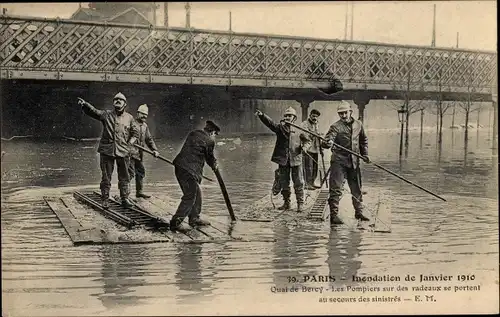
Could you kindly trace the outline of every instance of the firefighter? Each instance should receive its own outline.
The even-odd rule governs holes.
[[[118,186],[122,205],[126,207],[133,206],[129,199],[129,185],[130,179],[128,170],[129,164],[130,149],[138,138],[138,131],[132,115],[125,111],[127,104],[127,98],[120,92],[113,97],[114,110],[101,110],[97,109],[92,105],[81,98],[78,98],[78,102],[81,106],[84,113],[97,120],[101,121],[103,128],[98,150],[100,154],[100,166],[102,177],[100,185],[102,201],[102,205],[105,209],[109,207],[109,198],[111,183],[115,162],[117,166],[118,180]]]
[[[271,161],[278,164],[281,192],[284,202],[282,206],[278,207],[279,210],[290,210],[290,174],[292,179],[297,202],[297,212],[302,212],[304,203],[304,186],[302,166],[302,151],[307,149],[310,145],[310,140],[307,135],[285,123],[288,122],[293,123],[297,118],[296,110],[290,107],[284,112],[284,119],[276,124],[270,117],[258,110],[254,113],[266,126],[275,133],[277,137]]]
[[[220,129],[213,121],[207,120],[205,127],[201,130],[194,130],[189,133],[180,151],[173,161],[175,170],[175,174],[183,194],[181,201],[175,214],[170,221],[170,229],[173,231],[182,231],[187,229],[181,225],[186,216],[189,218],[189,223],[190,227],[207,226],[211,224],[209,222],[200,218],[202,203],[202,195],[200,186],[202,179],[203,169],[205,162],[215,171],[219,168],[214,154],[215,142],[216,136],[220,133]]]
[[[337,110],[340,119],[331,125],[325,137],[325,142],[321,145],[327,148],[331,148],[332,152],[330,168],[329,187],[329,194],[330,220],[331,224],[343,224],[342,220],[338,216],[338,212],[339,202],[342,195],[343,183],[346,178],[352,197],[352,203],[355,210],[355,218],[362,221],[369,221],[369,219],[363,215],[362,194],[360,187],[359,158],[339,148],[335,148],[334,143],[339,145],[361,155],[366,163],[370,162],[368,155],[368,140],[361,121],[357,120],[352,117],[352,110],[350,104],[342,100]]]
[[[146,199],[152,197],[143,192],[143,181],[146,173],[143,161],[143,151],[134,146],[131,150],[131,156],[129,168],[129,173],[132,180],[135,176],[136,192],[136,197]],[[159,152],[146,122],[148,115],[148,106],[144,104],[139,106],[138,111],[137,109],[136,123],[139,135],[136,144],[143,147],[147,146],[152,151],[155,157],[159,157]]]
[[[318,189],[315,185],[315,181],[317,177],[318,173],[318,164],[319,154],[321,150],[320,143],[321,143],[319,138],[313,136],[312,139],[311,145],[303,155],[303,161],[305,181],[306,189],[311,190]],[[319,131],[318,122],[318,118],[321,114],[318,110],[312,109],[307,119],[301,123],[301,127],[318,135],[320,135]]]

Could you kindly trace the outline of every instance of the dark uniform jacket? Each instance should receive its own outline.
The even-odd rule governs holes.
[[[201,183],[204,165],[205,161],[212,169],[216,166],[216,159],[214,156],[215,141],[211,139],[206,131],[202,130],[195,130],[189,133],[180,152],[178,154],[173,161],[174,165],[182,168],[186,170],[192,175],[194,176],[198,183]]]
[[[277,137],[274,150],[272,156],[271,161],[280,165],[286,166],[289,160],[291,166],[298,166],[302,164],[302,151],[304,143],[310,144],[310,140],[307,135],[303,133],[299,130],[283,123],[275,123],[268,115],[263,114],[259,116],[261,121],[275,133]]]
[[[350,123],[344,123],[341,119],[331,125],[325,137],[326,140],[331,140],[337,144],[363,156],[368,155],[368,140],[361,122],[353,118]],[[335,144],[332,148],[331,162],[337,162],[344,166],[356,168],[359,163],[359,158],[345,151],[335,147]]]
[[[151,151],[157,151],[157,147],[151,134],[148,126],[146,122],[141,122],[134,120],[138,130],[138,138],[135,144],[145,147],[147,146]],[[131,157],[142,162],[143,158],[143,151],[134,146],[131,150]]]
[[[114,110],[101,110],[97,109],[90,104],[86,102],[82,106],[83,112],[91,117],[102,122],[103,126],[103,130],[98,149],[99,153],[115,157],[125,157],[130,155],[130,148],[128,144],[129,140],[133,137],[138,138],[138,131],[136,126],[134,123],[135,120],[131,114],[124,112],[118,116]]]

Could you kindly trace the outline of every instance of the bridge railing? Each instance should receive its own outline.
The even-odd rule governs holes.
[[[372,43],[256,34],[145,26],[53,19],[0,16],[0,68],[36,70],[127,73],[132,74],[150,74],[267,79],[326,81],[336,78],[344,82],[404,84],[409,80],[419,84],[436,84],[457,87],[473,86],[480,88],[491,88],[496,79],[496,53],[492,52]]]

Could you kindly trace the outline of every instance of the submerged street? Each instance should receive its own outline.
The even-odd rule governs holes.
[[[348,293],[363,294],[352,285],[353,276],[416,276],[474,274],[475,280],[471,287],[487,281],[485,288],[491,287],[498,268],[498,219],[497,154],[491,147],[491,134],[486,130],[471,130],[467,152],[463,147],[463,131],[444,130],[442,151],[436,149],[435,130],[425,131],[420,149],[419,132],[411,132],[409,156],[400,166],[398,159],[398,133],[394,131],[368,131],[370,156],[373,161],[446,198],[447,202],[443,202],[370,165],[363,164],[363,187],[370,195],[370,188],[383,188],[392,191],[392,233],[376,233],[344,228],[330,228],[328,224],[303,221],[264,223],[240,222],[236,225],[248,236],[271,235],[277,242],[235,243],[219,243],[196,245],[170,243],[119,245],[74,246],[56,217],[43,201],[43,197],[82,188],[98,190],[100,175],[95,142],[18,140],[1,142],[5,154],[2,160],[2,264],[3,312],[15,315],[157,315],[229,313],[273,313],[268,303],[289,304],[275,311],[300,313],[331,312],[333,306],[315,306],[331,282]],[[219,139],[216,152],[235,213],[271,192],[275,166],[270,160],[275,138],[271,136],[242,136],[237,139]],[[181,194],[171,165],[146,155],[145,191],[158,197],[169,197],[179,201]],[[219,186],[203,181],[203,213],[227,223],[229,216]],[[303,283],[311,289],[301,293],[302,307],[295,299],[294,294],[276,294],[291,285],[289,278],[323,275],[329,283]],[[182,142],[159,139],[157,143],[162,156],[173,158]],[[116,190],[117,179],[114,174],[112,190]],[[205,175],[213,178],[212,172],[205,168]],[[328,167],[328,153],[324,160]]]

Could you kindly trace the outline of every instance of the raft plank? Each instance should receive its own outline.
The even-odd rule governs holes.
[[[229,238],[225,230],[214,224],[215,220],[205,214],[203,217],[210,221],[212,225],[194,229],[190,231],[195,231],[197,235],[199,232],[207,238],[213,239],[217,239],[221,238],[224,239]],[[160,198],[155,196],[151,196],[153,197],[143,201],[148,201],[151,205],[156,206],[154,208],[160,208],[165,213],[169,215],[169,217],[173,216],[176,206],[173,206],[167,203]]]
[[[309,214],[309,218],[312,220],[324,221],[329,218],[330,215],[328,205],[329,190],[327,189],[321,188],[323,189],[318,190],[318,192],[315,200],[312,206]]]
[[[266,195],[254,203],[246,207],[240,212],[241,216],[239,218],[244,221],[267,222],[274,221],[283,217],[292,216],[293,218],[298,217],[308,217],[320,191],[319,189],[313,191],[305,190],[304,205],[304,211],[300,213],[296,213],[297,204],[295,196],[292,188],[292,193],[290,199],[291,205],[291,209],[287,211],[278,210],[277,208],[283,204],[283,200],[281,195],[271,196],[271,194]]]
[[[166,221],[170,221],[163,217],[159,216],[165,214],[165,210],[153,204],[149,201],[152,198],[145,200],[142,199],[138,200],[132,200],[136,205],[138,207],[145,210],[154,215],[165,220]],[[178,242],[185,242],[193,240],[193,238],[191,234],[187,234],[185,233],[168,231],[168,235],[173,241]]]
[[[231,236],[231,229],[235,222],[225,224],[218,220],[214,220],[207,216],[207,219],[218,226],[202,227],[213,234],[217,233],[217,236],[210,237],[195,229],[191,229],[187,234],[169,231],[164,237],[142,237],[135,239],[136,236],[133,231],[118,231],[112,230],[107,232],[101,228],[97,228],[86,226],[82,226],[77,216],[79,214],[76,206],[61,198],[59,200],[47,197],[46,202],[56,215],[62,224],[75,245],[90,244],[94,245],[115,244],[137,244],[158,243],[173,242],[193,244],[216,243],[238,242],[243,243],[266,242],[273,242],[277,240],[263,236],[237,237]],[[159,206],[155,206],[146,200],[140,200],[136,203],[136,207],[144,211],[153,215],[159,215],[172,214],[175,207],[159,198],[156,199],[163,203]],[[79,206],[90,207],[85,203],[75,200],[75,203]],[[138,227],[133,230],[144,230]],[[141,209],[148,206],[151,207],[148,209]],[[165,210],[171,210],[172,212],[165,212]],[[225,228],[223,229],[217,228],[221,226]],[[224,229],[229,229],[227,233]]]
[[[243,222],[239,222],[237,221],[233,222],[227,219],[227,223],[224,222],[208,215],[202,216],[209,221],[212,225],[203,227],[197,229],[197,231],[212,235],[214,243],[220,243],[221,241],[232,242],[273,242],[277,240],[272,237],[269,237],[265,235],[255,234],[257,232],[245,232],[248,230],[241,230],[243,233],[239,233],[241,227],[245,226]],[[162,212],[172,215],[175,210],[176,206],[173,205],[166,202],[160,198],[153,196],[146,201],[156,208],[161,208]]]
[[[99,229],[95,227],[86,227],[82,226],[78,220],[76,219],[71,210],[64,202],[62,198],[57,199],[53,197],[44,197],[45,202],[58,218],[74,245],[89,244],[99,243],[103,241],[103,238]]]

